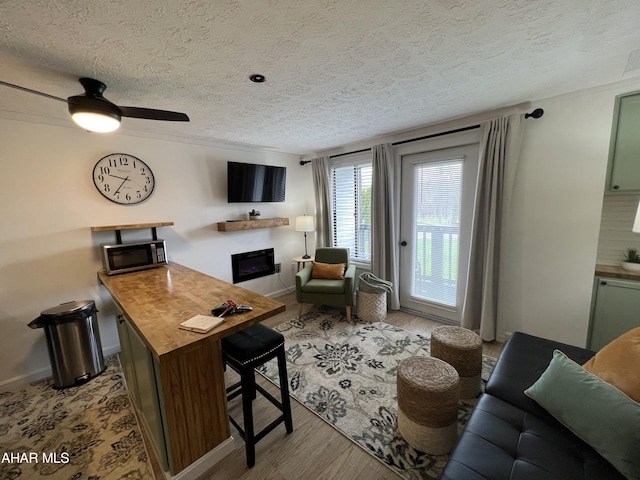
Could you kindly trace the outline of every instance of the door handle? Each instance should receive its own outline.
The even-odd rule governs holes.
[[[402,246],[406,246],[407,244],[407,242],[405,241],[403,241],[399,244]]]

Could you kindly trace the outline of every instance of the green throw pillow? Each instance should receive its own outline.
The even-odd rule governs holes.
[[[534,384],[523,393],[533,399],[564,425],[603,456],[618,470],[629,479],[640,479],[640,405],[616,388],[588,372],[567,357],[560,350],[555,350],[548,368]]]

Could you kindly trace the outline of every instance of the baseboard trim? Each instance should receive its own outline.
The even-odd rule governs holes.
[[[21,387],[41,380],[52,376],[52,371],[50,366],[43,368],[27,374],[14,377],[0,382],[0,391],[3,392],[15,390]]]
[[[177,474],[173,476],[168,472],[164,472],[166,480],[195,480],[201,477],[209,471],[214,466],[235,449],[235,440],[233,436],[230,437]]]
[[[460,322],[452,320],[433,314],[427,313],[417,310],[412,309],[405,307],[400,307],[400,310],[406,313],[417,316],[429,319],[443,324],[455,326],[460,326]]]
[[[280,290],[265,294],[262,294],[266,297],[272,298],[281,296],[287,293],[291,293],[293,291],[287,287],[285,288]]]
[[[0,392],[12,391],[21,387],[47,378],[52,377],[52,370],[50,364],[49,366],[21,375],[6,380],[0,381]],[[120,344],[116,344],[103,349],[103,355],[106,357],[120,352]]]

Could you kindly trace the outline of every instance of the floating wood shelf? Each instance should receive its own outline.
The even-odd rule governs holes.
[[[122,230],[143,229],[150,228],[152,231],[153,240],[157,240],[157,236],[156,227],[173,226],[175,222],[151,222],[153,223],[130,224],[121,225],[103,226],[92,226],[91,230],[96,232],[101,231],[116,231],[116,240],[118,244],[122,244],[121,231]]]
[[[151,223],[131,224],[124,225],[102,226],[92,226],[91,229],[93,231],[105,231],[122,230],[139,229],[159,227],[168,226],[173,226],[175,222],[155,222]]]
[[[239,221],[233,221],[219,222],[217,223],[218,231],[222,231],[227,232],[231,231],[248,230],[264,228],[269,228],[289,225],[289,218],[268,218],[266,219]]]

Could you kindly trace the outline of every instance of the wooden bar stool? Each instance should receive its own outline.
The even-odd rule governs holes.
[[[244,429],[230,416],[230,420],[245,441],[247,465],[251,468],[255,465],[255,444],[273,430],[281,423],[285,423],[287,433],[291,433],[293,429],[284,344],[284,338],[282,334],[261,324],[256,324],[222,339],[222,352],[224,362],[240,375],[240,381],[226,389],[228,401],[242,394],[244,425]],[[281,394],[281,403],[255,381],[255,368],[277,356]],[[283,413],[256,435],[254,431],[252,402],[256,397],[257,390]]]

